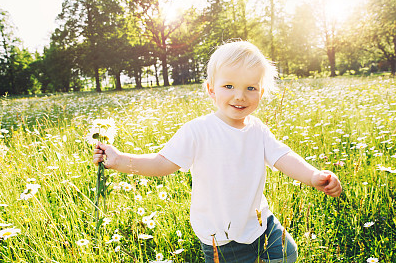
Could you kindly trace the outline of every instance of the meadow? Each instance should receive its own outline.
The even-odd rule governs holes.
[[[0,175],[0,262],[203,262],[200,245],[189,224],[189,210],[191,186],[191,174],[180,172],[160,178],[150,178],[106,170],[110,192],[100,210],[103,223],[97,236],[95,232],[94,204],[97,166],[92,163],[92,146],[84,139],[93,120],[111,117],[115,120],[118,130],[114,145],[121,150],[133,153],[157,152],[185,122],[213,111],[215,107],[199,84],[187,86],[134,90],[117,92],[61,94],[22,98],[2,97],[1,102]],[[254,114],[267,124],[273,133],[314,166],[335,172],[342,182],[343,192],[339,198],[332,198],[268,168],[265,192],[273,212],[292,235],[299,246],[299,262],[396,262],[396,216],[395,212],[396,160],[396,79],[387,77],[332,78],[330,79],[303,79],[279,82],[279,91],[269,99],[265,99]]]

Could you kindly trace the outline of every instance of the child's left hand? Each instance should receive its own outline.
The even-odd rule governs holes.
[[[337,176],[333,173],[330,171],[324,170],[317,173],[312,177],[312,185],[317,189],[324,192],[324,193],[333,197],[337,197],[341,195],[342,189],[341,184]]]

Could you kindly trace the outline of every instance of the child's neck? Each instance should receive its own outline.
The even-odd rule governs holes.
[[[218,111],[214,114],[225,123],[230,126],[237,129],[242,129],[246,127],[248,125],[249,121],[250,115],[247,116],[241,119],[232,119],[225,116],[219,111]]]

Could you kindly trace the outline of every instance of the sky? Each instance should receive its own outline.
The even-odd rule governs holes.
[[[15,36],[21,39],[25,48],[28,48],[30,52],[35,52],[36,50],[42,53],[44,46],[48,45],[51,34],[57,26],[55,20],[58,14],[61,12],[63,0],[0,0],[0,8],[9,12],[11,20],[16,28]],[[194,2],[194,4],[202,0],[172,0],[171,7],[177,7],[175,8],[169,8],[168,15],[170,18],[175,15],[176,8],[185,8],[189,6]],[[364,0],[349,0],[345,2],[345,0],[331,0],[330,3],[335,4],[333,13],[341,14],[340,12],[346,11],[345,7],[341,10],[341,6],[347,7],[345,3],[354,3]],[[294,7],[297,2],[302,0],[288,0],[288,7]]]
[[[16,28],[14,35],[22,40],[25,48],[28,48],[31,53],[37,51],[42,52],[43,47],[49,43],[51,34],[56,27],[55,18],[61,12],[63,0],[0,0],[0,8],[8,12],[14,25]]]

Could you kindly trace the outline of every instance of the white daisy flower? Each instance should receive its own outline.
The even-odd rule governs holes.
[[[181,254],[184,250],[185,249],[179,249],[175,251],[171,254],[178,255],[176,254]]]
[[[370,263],[375,263],[379,262],[378,258],[375,258],[371,257],[367,259],[367,262]]]
[[[89,244],[89,240],[85,239],[81,239],[81,240],[76,241],[76,244],[79,246],[84,246]]]
[[[112,237],[112,241],[119,242],[121,240],[122,236],[118,234],[114,234]]]
[[[158,253],[157,255],[156,253],[156,260],[159,261],[163,260],[164,257],[162,253]]]
[[[0,230],[0,239],[6,240],[11,237],[16,236],[19,232],[20,234],[21,230],[16,228],[6,228],[8,229]]]
[[[167,197],[167,192],[163,191],[159,193],[159,197],[161,200],[165,200]]]
[[[374,222],[366,222],[366,224],[365,222],[363,226],[367,228],[373,226],[374,224]]]
[[[148,240],[146,239],[151,239],[154,237],[152,235],[142,234],[141,233],[138,237],[139,239]]]
[[[178,231],[177,229],[176,234],[178,237],[182,237],[182,233],[179,229]]]
[[[139,209],[138,207],[137,213],[142,216],[145,212],[145,209],[141,207]]]
[[[155,222],[153,220],[149,220],[147,223],[147,227],[150,229],[153,229],[155,226]]]

